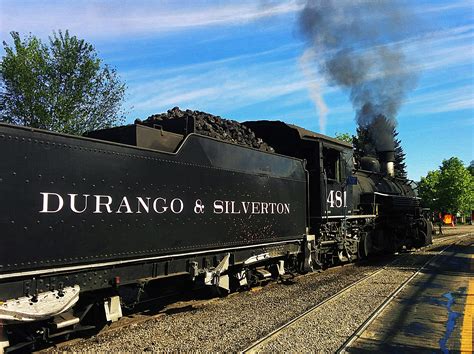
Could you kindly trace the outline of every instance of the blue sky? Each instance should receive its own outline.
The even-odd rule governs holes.
[[[17,31],[24,35],[31,33],[46,40],[53,30],[63,29],[93,44],[104,62],[114,66],[128,87],[125,107],[128,122],[176,107],[200,110],[239,121],[262,119],[281,120],[332,136],[337,132],[355,133],[354,112],[347,92],[326,82],[317,69],[305,60],[306,45],[299,32],[296,21],[304,5],[304,1],[94,1],[14,1],[0,0],[0,35],[2,40],[11,43],[9,31]],[[409,91],[398,115],[398,132],[405,151],[409,177],[416,180],[438,166],[443,159],[456,155],[467,164],[474,159],[474,3],[470,1],[398,1],[416,17],[416,27],[397,42],[411,63],[408,70],[418,75],[414,89]],[[326,123],[322,127],[319,120],[320,111],[315,106],[314,87],[318,88],[327,110]]]

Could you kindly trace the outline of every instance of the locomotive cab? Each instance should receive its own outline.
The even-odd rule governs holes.
[[[321,201],[322,206],[320,218],[332,219],[344,218],[351,215],[353,207],[352,202],[352,185],[351,181],[353,164],[352,159],[352,148],[348,149],[345,145],[339,144],[334,144],[333,142],[321,141],[322,147],[320,153],[322,164],[320,183],[322,188],[324,188],[326,198]]]
[[[308,198],[309,202],[308,215],[308,223],[311,233],[318,232],[321,223],[331,219],[339,219],[352,214],[352,184],[346,182],[351,180],[353,165],[353,154],[352,145],[342,141],[309,131],[297,126],[278,121],[252,121],[243,123],[249,127],[255,134],[273,147],[275,152],[305,160],[308,177]]]

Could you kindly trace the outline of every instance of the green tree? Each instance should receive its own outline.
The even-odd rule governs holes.
[[[394,128],[393,130],[394,141],[395,151],[395,159],[394,164],[395,172],[395,176],[401,178],[406,179],[407,177],[406,167],[405,160],[406,155],[403,150],[401,143],[401,140],[397,138],[398,134],[398,133]]]
[[[352,144],[353,142],[353,136],[351,134],[347,133],[337,133],[336,131],[335,137],[336,139]]]
[[[102,63],[92,45],[67,33],[58,32],[49,37],[49,45],[42,44],[41,40],[31,35],[22,40],[18,32],[11,32],[13,46],[3,42],[5,53],[0,64],[0,120],[4,122],[72,134],[81,134],[87,131],[109,127],[123,120],[123,113],[121,109],[125,91],[125,84],[121,82],[115,70]]]
[[[459,212],[463,214],[467,214],[474,209],[474,178],[459,158],[453,157],[447,160],[443,160],[439,170],[429,172],[427,176],[421,179],[419,186],[419,194],[426,204],[432,208],[439,211],[443,211],[455,214]]]
[[[372,135],[370,129],[365,127],[359,127],[355,130],[357,131],[357,135],[353,137],[354,149],[354,155],[356,160],[360,165],[360,159],[365,156],[373,156],[377,157],[377,151],[376,147],[375,140]],[[395,176],[406,180],[407,176],[405,158],[405,154],[401,144],[401,140],[397,138],[398,132],[393,128],[392,132],[393,136],[395,161],[394,162],[395,172]]]
[[[442,209],[440,204],[438,187],[439,185],[440,173],[439,169],[434,171],[429,171],[426,177],[421,177],[421,181],[418,185],[418,194],[422,199],[424,205],[434,211],[441,211]]]
[[[474,207],[474,179],[466,168],[461,160],[455,157],[443,161],[440,170],[440,177],[438,187],[440,193],[439,197],[441,206],[454,213],[471,211]]]
[[[474,161],[473,159],[470,163],[470,164],[467,168],[469,172],[470,172],[473,177],[474,175]]]
[[[360,126],[356,128],[356,134],[353,139],[354,151],[354,157],[356,162],[359,167],[361,166],[361,159],[365,156],[372,156],[376,157],[376,153],[374,145],[371,138],[369,134],[369,130]]]

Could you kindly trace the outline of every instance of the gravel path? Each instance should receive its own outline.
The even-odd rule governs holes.
[[[71,345],[61,347],[60,351],[89,352],[106,351],[213,351],[239,351],[268,333],[354,282],[377,270],[389,261],[380,263],[349,265],[328,270],[321,273],[313,273],[296,278],[292,285],[270,284],[257,291],[250,291],[234,294],[224,298],[194,305],[189,311],[178,313],[166,314],[150,320],[81,340]],[[378,299],[382,302],[387,293],[407,276],[417,264],[424,263],[429,255],[429,251],[400,256],[392,266],[389,275],[372,277],[378,288],[368,287],[360,290],[362,295],[354,302],[351,297],[337,306],[327,306],[324,313],[306,325],[322,335],[309,342],[304,327],[290,337],[263,350],[300,350],[300,348],[289,344],[294,342],[295,338],[304,338],[309,346],[302,346],[301,350],[315,350],[319,348],[326,350],[336,347],[336,342],[342,344],[341,338],[351,331],[362,318],[354,310],[354,304],[361,308],[373,309],[375,305],[366,299]],[[447,243],[452,238],[441,239],[439,243]],[[325,346],[318,344],[326,337]]]

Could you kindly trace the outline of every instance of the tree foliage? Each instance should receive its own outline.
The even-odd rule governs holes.
[[[406,179],[407,177],[406,167],[405,160],[406,155],[403,150],[401,143],[401,140],[397,138],[398,134],[398,132],[394,129],[393,131],[395,151],[395,159],[394,164],[395,172],[395,176],[401,178]]]
[[[455,214],[459,212],[463,213],[467,213],[474,209],[474,177],[464,165],[462,161],[455,156],[447,160],[443,160],[439,170],[429,172],[426,177],[422,177],[419,186],[419,194],[425,204],[433,210],[447,212]]]
[[[22,40],[18,32],[11,32],[13,46],[3,42],[5,53],[0,64],[0,120],[9,123],[73,134],[81,134],[86,131],[109,127],[122,120],[121,106],[125,91],[125,84],[121,82],[115,70],[102,63],[92,45],[67,33],[58,32],[49,37],[49,45],[45,45],[41,40],[31,35]]]
[[[376,152],[369,134],[369,130],[359,126],[356,130],[356,135],[353,139],[354,151],[354,155],[356,163],[360,166],[362,157],[371,155],[372,156],[376,156]]]
[[[353,142],[353,136],[351,134],[347,133],[336,133],[335,136],[336,139],[352,144]]]
[[[426,177],[422,177],[420,182],[418,185],[418,194],[422,199],[424,205],[432,210],[437,211],[441,211],[440,203],[439,198],[439,192],[438,188],[440,176],[440,170],[436,170],[434,171],[429,171]]]
[[[473,177],[474,175],[474,161],[473,159],[470,163],[470,164],[467,168],[469,172],[470,172]]]
[[[356,161],[360,163],[360,159],[365,156],[373,156],[377,157],[377,153],[375,141],[369,129],[364,127],[357,127],[357,135],[353,137],[354,149],[354,154]],[[393,128],[392,134],[393,134],[395,157],[394,165],[395,171],[395,176],[397,177],[406,179],[407,177],[405,158],[406,154],[404,152],[401,144],[401,140],[397,138],[398,132]]]

